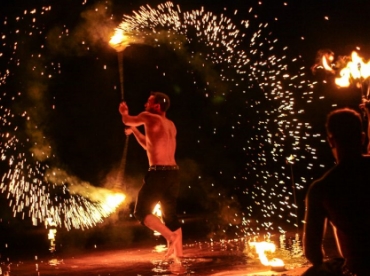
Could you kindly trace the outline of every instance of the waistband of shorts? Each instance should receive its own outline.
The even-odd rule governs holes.
[[[149,167],[148,171],[157,171],[174,170],[179,170],[179,166],[175,165],[153,165]]]

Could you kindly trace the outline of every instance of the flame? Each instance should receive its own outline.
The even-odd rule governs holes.
[[[105,204],[102,204],[103,209],[108,213],[110,213],[114,211],[125,199],[126,197],[124,194],[120,193],[114,193],[112,194],[108,194],[104,203]]]
[[[161,218],[162,216],[161,206],[160,203],[157,203],[154,208],[152,213],[158,217]]]
[[[271,252],[275,252],[276,248],[274,243],[268,242],[249,242],[250,246],[255,248],[261,262],[264,266],[280,267],[284,266],[284,264],[283,260],[276,258],[271,259],[273,260],[268,260],[268,259],[265,253],[267,251]]]
[[[370,77],[370,62],[365,62],[363,58],[358,55],[356,51],[353,51],[350,56],[343,56],[339,58],[334,67],[339,70],[339,77],[335,78],[335,82],[337,86],[342,87],[348,87],[353,83],[360,84],[364,80]],[[327,50],[323,50],[318,52],[318,62],[313,67],[314,69],[321,68],[332,73],[336,73],[332,65],[334,59],[334,55],[331,51]]]
[[[155,206],[152,212],[152,214],[158,217],[162,222],[163,224],[162,215],[161,206],[159,202],[155,205]],[[154,231],[154,235],[156,236],[160,236],[162,234],[158,233],[160,232]]]
[[[115,33],[111,38],[109,42],[109,44],[119,52],[124,50],[128,45],[129,47],[130,40],[129,36],[125,35],[124,31],[122,29],[118,28],[116,28],[115,31]]]
[[[53,240],[54,241],[55,239],[57,230],[55,229],[50,229],[48,233],[48,238],[49,240]]]
[[[326,54],[322,56],[322,65],[324,68],[324,69],[332,72],[333,70],[330,64],[331,64],[332,61],[333,63],[334,57],[332,54]]]
[[[340,77],[336,78],[335,82],[338,86],[343,87],[347,87],[351,84],[351,80],[360,81],[364,79],[367,79],[370,75],[370,62],[365,62],[362,57],[361,57],[356,53],[358,52],[353,51],[351,55],[351,57],[348,61],[345,67],[341,69],[340,74],[339,72]]]

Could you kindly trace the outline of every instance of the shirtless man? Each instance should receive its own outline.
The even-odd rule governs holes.
[[[129,115],[128,107],[125,102],[120,103],[119,110],[124,124],[129,127],[125,129],[126,135],[133,134],[140,145],[146,150],[149,163],[149,169],[145,176],[143,183],[138,195],[135,207],[134,215],[142,224],[151,229],[158,232],[167,240],[168,248],[166,257],[174,257],[177,261],[183,255],[182,248],[182,230],[176,214],[176,206],[179,189],[179,169],[175,161],[176,139],[176,128],[173,122],[166,117],[166,112],[170,105],[169,97],[165,94],[160,92],[152,92],[145,105],[145,111],[135,116]],[[162,211],[163,224],[159,218],[151,213],[158,202],[160,202]],[[141,133],[136,127],[143,125],[145,134]]]
[[[361,117],[356,111],[346,108],[333,111],[328,115],[326,127],[328,141],[337,164],[332,168],[321,178],[312,183],[308,191],[306,199],[306,210],[303,242],[305,256],[313,265],[304,275],[327,275],[321,274],[327,269],[338,267],[333,260],[324,262],[324,254],[322,246],[326,223],[330,221],[334,230],[339,251],[345,262],[345,268],[334,275],[354,275],[358,276],[369,275],[370,243],[370,237],[369,233],[370,225],[370,156],[362,154],[362,147],[365,137],[362,127]]]

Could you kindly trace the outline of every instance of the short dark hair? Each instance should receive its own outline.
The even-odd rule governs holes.
[[[328,135],[330,135],[339,143],[343,145],[347,145],[349,146],[354,143],[358,144],[362,142],[362,134],[363,130],[362,123],[362,119],[360,114],[354,110],[349,108],[343,108],[332,111],[328,114],[326,124],[326,128]]]
[[[151,96],[152,94],[154,97],[154,102],[160,105],[161,111],[166,112],[170,106],[170,100],[168,96],[164,93],[160,92],[151,92]]]

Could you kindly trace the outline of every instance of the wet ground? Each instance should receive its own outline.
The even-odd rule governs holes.
[[[57,246],[54,253],[48,252],[49,245],[45,243],[47,235],[46,229],[33,230],[33,235],[21,236],[16,230],[12,239],[7,232],[9,242],[5,251],[2,247],[1,256],[1,275],[22,276],[36,275],[107,276],[186,275],[211,275],[215,276],[258,275],[281,275],[290,276],[301,275],[309,266],[299,247],[283,248],[279,245],[279,234],[271,235],[271,241],[277,245],[277,250],[273,253],[266,254],[269,259],[278,258],[284,261],[284,267],[276,268],[262,265],[254,249],[250,247],[247,241],[251,237],[211,240],[202,226],[202,221],[185,223],[183,228],[184,236],[184,256],[181,267],[173,262],[164,260],[165,247],[163,238],[156,236],[134,220],[129,222],[124,222],[119,225],[115,224],[84,231],[57,232],[56,242]],[[286,238],[292,240],[296,233],[287,233]]]
[[[17,276],[36,275],[75,275],[81,276],[86,275],[113,276],[126,275],[130,276],[149,275],[225,275],[300,275],[308,266],[304,264],[305,260],[299,257],[286,259],[284,268],[279,271],[273,271],[270,267],[266,267],[262,265],[257,257],[249,256],[248,252],[244,249],[243,241],[237,240],[228,241],[213,243],[205,242],[187,243],[184,247],[184,256],[181,269],[171,262],[164,261],[164,246],[150,242],[146,245],[136,246],[129,248],[110,250],[99,250],[82,252],[74,254],[67,254],[63,256],[45,257],[32,260],[15,262],[10,264],[10,268],[9,275]],[[7,268],[3,266],[3,270],[4,276]]]

